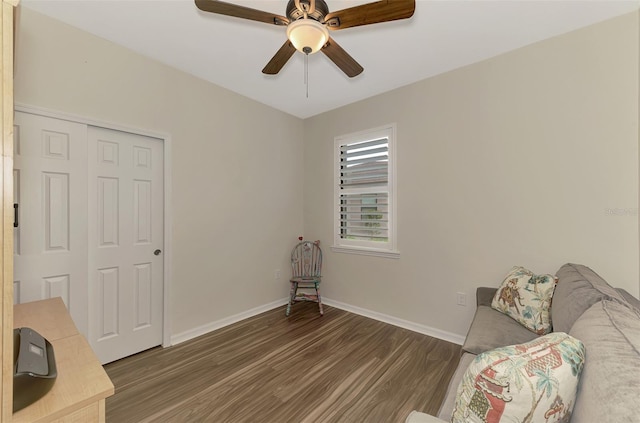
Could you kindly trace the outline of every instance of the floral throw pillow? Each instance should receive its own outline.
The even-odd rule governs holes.
[[[458,388],[452,418],[453,423],[481,422],[485,423],[518,422],[569,422],[575,401],[579,379],[582,371],[585,355],[585,349],[582,342],[562,332],[555,332],[524,344],[504,347],[483,353],[477,356],[467,369]]]
[[[505,278],[492,300],[491,307],[509,316],[536,334],[541,335],[551,332],[552,327],[550,316],[551,301],[557,281],[556,277],[552,275],[536,275],[521,266],[514,266]]]

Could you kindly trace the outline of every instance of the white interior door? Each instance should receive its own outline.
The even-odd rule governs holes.
[[[129,133],[94,127],[88,128],[89,179],[89,280],[90,316],[89,341],[103,364],[158,345],[162,343],[163,307],[163,227],[164,223],[163,202],[163,145],[161,140]]]
[[[21,303],[61,296],[80,332],[87,336],[88,323],[87,290],[87,179],[87,126],[77,123],[24,113],[16,112],[14,134],[14,182],[15,202],[19,204],[18,215],[18,225],[14,232],[14,303]]]

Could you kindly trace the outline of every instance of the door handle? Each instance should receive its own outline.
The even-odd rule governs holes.
[[[18,203],[14,203],[13,205],[14,209],[14,220],[13,227],[16,228],[19,226],[19,205]]]
[[[161,250],[160,249],[156,249],[153,254],[157,256],[161,254]]]

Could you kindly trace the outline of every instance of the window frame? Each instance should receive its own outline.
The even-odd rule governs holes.
[[[389,258],[399,258],[400,253],[397,248],[397,200],[396,153],[397,147],[396,124],[392,123],[383,126],[334,137],[334,204],[333,215],[334,243],[331,249],[335,252],[356,254]],[[341,234],[341,194],[345,192],[341,190],[341,146],[374,140],[386,138],[388,142],[388,174],[386,187],[376,192],[386,192],[388,196],[388,216],[387,241],[376,241],[345,239]],[[364,194],[371,190],[359,188],[354,189]]]

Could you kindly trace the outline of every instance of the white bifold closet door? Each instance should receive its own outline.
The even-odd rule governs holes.
[[[87,158],[86,125],[24,113],[16,112],[14,122],[14,204],[18,204],[17,215],[18,226],[14,228],[14,303],[22,303],[56,297],[62,298],[80,332],[86,336],[88,332],[87,271],[88,267],[87,242],[88,207],[87,196]]]
[[[88,155],[96,164],[89,167],[89,211],[90,221],[88,234],[89,246],[89,302],[92,316],[90,324],[91,343],[104,363],[162,344],[163,298],[163,229],[164,223],[163,202],[163,148],[161,140],[102,128],[88,127]]]
[[[16,302],[25,302],[58,296],[62,297],[79,329],[87,338],[101,361],[106,363],[161,344],[163,319],[163,191],[163,142],[158,139],[25,113],[16,113],[16,140],[15,170],[16,200],[19,204],[19,225],[16,231],[15,270]]]

